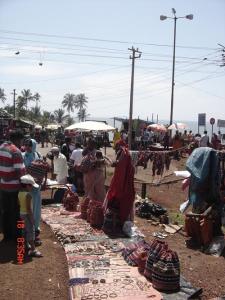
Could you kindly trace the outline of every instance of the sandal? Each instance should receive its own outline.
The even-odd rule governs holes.
[[[41,254],[42,253],[37,250],[32,250],[34,251],[31,250],[29,251],[28,252],[28,256],[31,257],[39,257],[37,258],[42,257],[44,256]]]
[[[34,242],[36,247],[37,246],[41,246],[42,245],[42,241],[40,240],[36,240]]]

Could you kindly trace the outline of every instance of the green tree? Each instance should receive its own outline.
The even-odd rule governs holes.
[[[75,102],[76,104],[75,100],[76,102],[76,97],[75,95],[71,93],[67,93],[66,95],[65,93],[62,103],[63,108],[66,108],[69,113],[72,112],[74,112]]]
[[[51,113],[47,111],[43,111],[43,112],[40,119],[40,124],[43,126],[47,126],[49,123],[49,121],[51,117]]]
[[[6,105],[4,108],[4,110],[8,113],[13,116],[14,112],[14,106],[12,105]]]
[[[41,98],[40,94],[36,92],[33,96],[33,100],[36,102],[36,106],[38,106],[39,101],[40,103],[40,98]]]
[[[85,113],[81,111],[84,110],[87,105],[88,101],[87,100],[88,98],[84,95],[86,94],[81,93],[76,96],[75,103],[75,108],[78,108],[78,115],[77,113],[79,120],[84,120],[83,115]],[[85,112],[86,114],[86,109]]]
[[[30,118],[28,118],[32,121],[38,122],[40,120],[41,116],[41,107],[39,106],[35,106],[34,108],[33,106],[29,112],[29,113]]]
[[[4,92],[4,89],[0,88],[0,100],[3,104],[6,100],[6,96]]]
[[[16,101],[16,105],[17,117],[21,117],[19,118],[23,117],[22,118],[26,116],[26,105],[27,103],[25,98],[21,96],[18,96]]]
[[[27,111],[28,105],[29,102],[34,100],[34,97],[31,92],[30,89],[26,90],[25,89],[21,91],[21,96],[20,96],[17,98],[22,97],[20,98],[21,104],[22,102],[25,106],[25,107]]]
[[[80,110],[79,110],[77,115],[80,121],[82,121],[82,122],[86,120],[86,118],[91,114],[87,114],[87,112],[85,108],[84,108]]]
[[[72,125],[74,122],[74,118],[70,116],[68,116],[68,118],[66,120],[65,125],[68,126]]]
[[[65,111],[64,110],[60,108],[60,109],[54,111],[55,121],[60,124],[64,122],[69,116],[70,115],[65,115]]]

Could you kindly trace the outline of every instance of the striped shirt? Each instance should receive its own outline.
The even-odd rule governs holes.
[[[11,142],[7,142],[9,141],[3,143],[0,147],[0,189],[3,190],[11,192],[19,190],[20,186],[20,180],[19,182],[20,177],[24,175],[25,173],[25,167],[24,165],[21,151]]]

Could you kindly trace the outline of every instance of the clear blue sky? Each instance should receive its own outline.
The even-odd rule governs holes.
[[[53,111],[59,108],[64,95],[68,92],[76,94],[83,93],[88,97],[88,113],[93,117],[129,116],[129,109],[131,62],[128,49],[133,45],[142,51],[142,57],[136,60],[134,100],[134,117],[151,118],[152,113],[159,114],[159,119],[169,119],[170,109],[172,61],[173,27],[173,20],[168,19],[162,22],[159,18],[161,14],[172,16],[171,7],[175,8],[179,17],[190,13],[194,15],[194,20],[181,19],[177,20],[177,35],[174,110],[174,118],[178,120],[196,120],[199,112],[207,112],[207,120],[211,117],[225,119],[225,67],[220,67],[221,55],[219,43],[225,45],[225,0],[180,0],[174,1],[164,0],[66,0],[0,0],[0,87],[4,89],[8,98],[7,103],[12,103],[11,91],[15,88],[18,95],[22,89],[28,89],[41,95],[41,107],[46,110]],[[16,51],[20,51],[20,55],[14,55]],[[39,66],[40,61],[43,65]]]

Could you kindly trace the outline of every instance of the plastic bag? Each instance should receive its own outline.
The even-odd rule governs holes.
[[[207,254],[208,254],[218,257],[222,254],[223,250],[225,247],[225,241],[224,236],[216,236],[212,241],[209,246],[205,252]]]
[[[133,222],[131,221],[126,221],[125,223],[124,221],[123,230],[123,231],[127,236],[132,237],[132,232]]]

